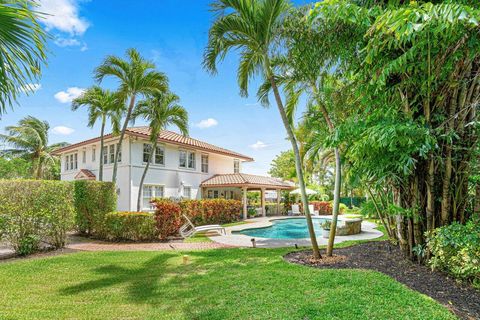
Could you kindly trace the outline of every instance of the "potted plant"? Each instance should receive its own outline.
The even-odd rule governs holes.
[[[329,236],[331,225],[331,220],[326,220],[322,223],[320,223],[320,227],[322,228],[322,237],[325,238],[329,238]]]

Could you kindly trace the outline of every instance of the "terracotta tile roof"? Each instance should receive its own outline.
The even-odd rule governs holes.
[[[247,161],[253,161],[253,158],[241,154],[236,152],[213,145],[205,142],[188,137],[182,135],[168,130],[164,130],[159,133],[158,141],[187,147],[196,148],[194,149],[235,157]],[[145,126],[141,127],[135,127],[127,128],[126,135],[141,137],[148,139],[150,136],[150,128]],[[87,140],[58,149],[53,153],[60,154],[70,150],[73,150],[81,146],[100,141],[99,137]],[[108,139],[114,137],[112,134],[108,134],[103,138]]]
[[[96,178],[95,174],[91,171],[87,169],[82,169],[75,175],[75,179],[83,175],[84,176],[90,179],[92,179]]]
[[[247,174],[241,173],[236,174],[219,174],[212,177],[202,182],[201,185],[203,187],[215,187],[234,186],[243,187],[241,186],[250,187],[273,187],[283,189],[293,189],[296,187],[293,183],[276,178],[270,177]]]

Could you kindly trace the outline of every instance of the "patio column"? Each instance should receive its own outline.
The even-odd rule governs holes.
[[[266,217],[265,198],[265,190],[266,192],[265,188],[261,188],[261,202],[262,216]]]
[[[281,194],[281,190],[279,189],[276,190],[277,194],[277,215],[280,215],[280,210]]]
[[[247,188],[245,187],[242,188],[243,200],[243,218],[245,221],[248,217],[247,210]]]

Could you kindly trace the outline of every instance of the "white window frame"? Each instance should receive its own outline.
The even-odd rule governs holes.
[[[188,152],[189,151],[181,149],[183,150],[179,150],[179,167],[181,168],[185,168],[185,170],[188,166]],[[182,165],[182,154],[186,154],[185,155],[184,165]]]
[[[152,144],[145,143],[143,144],[142,159],[142,163],[144,164],[148,163],[146,162],[144,157],[146,153],[145,152],[146,150],[144,149],[148,146],[151,152],[153,151],[153,154],[151,158],[151,164],[160,166],[164,166],[165,164],[165,147],[162,145],[158,145],[156,146],[156,150],[153,150],[153,146]],[[157,152],[158,150],[162,150],[163,154],[162,161],[161,163],[156,161],[157,159]]]
[[[238,159],[234,159],[234,173],[240,173],[240,160]]]
[[[142,210],[147,211],[152,211],[155,209],[153,205],[149,205],[148,207],[145,207],[145,199],[144,192],[146,188],[150,188],[151,196],[149,197],[149,201],[153,198],[159,197],[162,198],[165,196],[165,186],[160,184],[144,184],[142,187]],[[161,188],[161,195],[157,195],[156,188]]]
[[[183,189],[183,197],[189,199],[191,199],[192,195],[192,187],[190,186],[184,186]],[[189,190],[188,195],[186,194],[185,190],[189,189],[187,190]]]
[[[209,155],[207,154],[201,154],[201,172],[204,173],[208,173],[209,171]],[[204,170],[204,165],[207,168],[205,169]],[[205,160],[207,161],[204,161]]]
[[[108,146],[108,155],[109,153],[108,161],[109,159],[108,163],[110,164],[113,164],[115,161],[115,144],[112,144]]]
[[[118,158],[117,162],[122,162],[122,149],[120,148],[120,144],[118,143],[115,144],[115,149],[118,150]],[[113,160],[112,164],[114,162]]]
[[[83,150],[82,153],[82,163],[85,164],[86,162],[86,156],[87,158],[86,154],[86,150]]]
[[[91,158],[92,162],[95,162],[96,160],[96,149],[94,146],[92,149],[92,154]]]
[[[109,150],[108,146],[104,146],[103,149],[103,159],[100,160],[103,161],[103,164],[106,165],[108,164],[109,154]]]

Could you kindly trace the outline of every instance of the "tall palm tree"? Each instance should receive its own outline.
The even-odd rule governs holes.
[[[68,144],[64,142],[51,145],[48,144],[48,131],[50,127],[48,123],[31,116],[27,116],[19,121],[17,126],[9,126],[5,128],[8,134],[0,134],[0,140],[5,142],[13,148],[4,150],[3,153],[13,157],[21,157],[32,161],[32,175],[37,179],[42,179],[45,171],[50,166],[55,165],[56,157],[51,153],[55,150]]]
[[[40,66],[46,62],[46,51],[45,47],[47,35],[44,30],[39,24],[40,13],[35,12],[33,9],[38,6],[35,1],[25,0],[17,1],[0,1],[0,112],[0,116],[6,112],[6,107],[16,101],[18,94],[22,92],[31,92],[33,89],[31,82],[37,80],[40,75]]]
[[[149,123],[150,131],[150,141],[152,145],[150,149],[149,157],[140,181],[137,203],[137,211],[141,211],[141,195],[144,181],[151,162],[153,159],[153,155],[156,151],[158,140],[158,136],[162,130],[166,128],[169,125],[173,125],[177,127],[183,135],[188,135],[188,114],[185,108],[179,105],[179,97],[171,92],[159,92],[151,97],[139,102],[136,107],[132,115],[133,120],[134,119],[141,117]]]
[[[110,119],[112,127],[113,134],[118,134],[120,130],[120,124],[122,109],[121,110],[122,102],[118,94],[107,90],[105,90],[98,86],[93,86],[72,101],[72,110],[76,110],[81,106],[88,106],[88,126],[93,127],[98,119],[101,121],[99,169],[99,181],[103,181],[103,163],[104,141],[104,135],[107,119]]]
[[[120,134],[118,146],[115,152],[115,158],[112,176],[112,182],[116,182],[119,152],[121,149],[124,136],[134,108],[137,97],[141,96],[146,97],[160,91],[168,91],[167,77],[161,72],[156,71],[153,63],[145,59],[134,49],[128,49],[126,53],[127,55],[127,61],[117,56],[108,56],[103,62],[95,71],[95,78],[98,82],[102,82],[105,77],[112,77],[117,79],[119,83],[118,93],[125,104],[128,100],[128,105],[124,105],[124,111],[126,111],[126,116]]]
[[[280,28],[282,24],[282,18],[290,6],[288,0],[260,0],[256,1],[246,0],[216,0],[212,5],[212,9],[216,14],[216,19],[210,29],[208,44],[204,56],[204,68],[215,74],[217,70],[217,62],[223,60],[229,51],[240,50],[240,61],[237,73],[237,77],[241,96],[247,96],[249,80],[255,75],[259,74],[270,83],[280,115],[286,130],[295,155],[295,164],[301,192],[301,197],[304,209],[315,258],[321,258],[308,205],[308,200],[305,190],[305,184],[299,147],[291,124],[288,119],[276,80],[276,76],[270,62],[276,57],[275,51]]]

